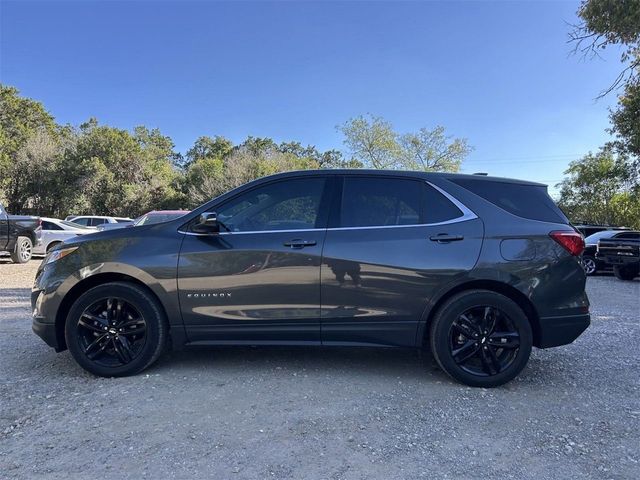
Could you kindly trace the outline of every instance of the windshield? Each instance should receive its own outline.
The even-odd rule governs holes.
[[[600,239],[613,237],[615,234],[621,232],[618,230],[605,230],[603,231],[597,232],[585,238],[585,244],[596,245]]]
[[[68,221],[64,220],[60,220],[59,223],[67,227],[73,228],[76,229],[90,229],[89,227],[75,223]]]

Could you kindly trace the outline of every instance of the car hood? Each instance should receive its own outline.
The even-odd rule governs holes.
[[[83,234],[71,238],[65,242],[65,246],[81,246],[82,244],[94,242],[133,238],[137,238],[141,236],[144,236],[147,231],[154,227],[153,225],[131,228],[123,228],[100,231],[96,230],[87,232],[83,232]]]

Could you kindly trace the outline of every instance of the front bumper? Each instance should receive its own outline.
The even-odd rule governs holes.
[[[65,349],[60,346],[60,342],[58,341],[56,329],[54,324],[44,322],[41,318],[33,317],[32,328],[33,332],[37,334],[40,338],[44,340],[46,344],[58,351]]]
[[[590,314],[580,314],[578,315],[547,317],[541,317],[539,320],[540,329],[538,343],[538,348],[547,348],[570,344],[590,326]]]

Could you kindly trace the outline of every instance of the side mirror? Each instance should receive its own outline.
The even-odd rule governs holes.
[[[220,226],[217,219],[217,212],[208,212],[200,214],[196,222],[193,226],[193,231],[200,233],[218,233],[220,229]]]

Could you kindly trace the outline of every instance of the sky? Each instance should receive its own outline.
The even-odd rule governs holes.
[[[568,163],[608,141],[608,108],[615,104],[615,94],[596,101],[598,94],[612,83],[621,68],[618,52],[605,52],[602,58],[586,59],[571,54],[568,34],[577,18],[578,1],[371,2],[289,1],[273,2],[105,1],[0,1],[0,82],[17,87],[22,95],[42,101],[59,123],[78,124],[94,116],[103,124],[129,129],[141,124],[161,129],[183,154],[200,135],[223,135],[238,143],[249,135],[312,144],[323,150],[345,148],[336,126],[355,116],[368,113],[388,119],[400,133],[442,125],[451,136],[467,138],[474,149],[462,166],[465,173],[479,172],[538,181],[552,185],[561,180]]]

